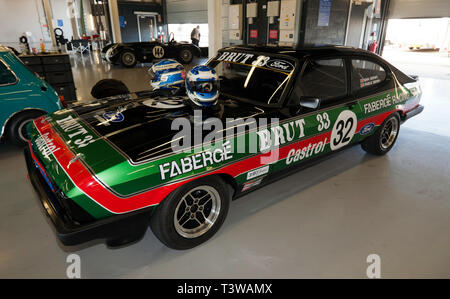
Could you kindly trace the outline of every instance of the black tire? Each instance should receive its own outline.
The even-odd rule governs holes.
[[[380,156],[388,153],[392,149],[395,144],[397,139],[400,132],[400,118],[397,112],[387,117],[386,120],[379,127],[374,134],[364,140],[361,144],[362,148],[367,152],[371,154]],[[393,127],[390,133],[389,131],[389,127]]]
[[[137,58],[134,52],[133,52],[129,50],[126,50],[121,53],[120,60],[123,66],[130,68],[134,67],[137,63]]]
[[[179,58],[178,56],[179,61],[183,64],[187,64],[191,63],[194,57],[194,54],[191,49],[184,47],[183,49],[182,47],[179,53]]]
[[[104,98],[113,96],[129,94],[130,92],[126,85],[121,81],[120,80],[110,79],[105,79],[100,81],[93,87],[91,91],[91,95],[96,99],[102,99]]]
[[[205,242],[213,236],[219,229],[222,225],[227,215],[231,199],[227,185],[217,176],[204,177],[186,184],[177,189],[161,202],[152,216],[150,220],[150,227],[158,239],[167,246],[173,249],[180,250],[186,250],[197,246]],[[194,229],[187,228],[180,226],[180,222],[184,222],[185,226],[194,224]],[[192,195],[188,196],[191,192],[198,195],[197,199],[202,198],[195,204],[196,197]],[[201,219],[197,221],[192,219],[192,214]],[[188,232],[188,230],[195,230],[198,223],[198,232]],[[212,226],[207,224],[206,218],[212,222]],[[210,201],[207,193],[210,193]],[[220,199],[217,203],[217,195]],[[177,212],[177,218],[174,217]],[[203,218],[203,224],[200,223]],[[183,199],[186,195],[186,200]]]
[[[44,112],[40,111],[36,111],[25,111],[20,113],[13,117],[8,124],[8,137],[10,141],[19,146],[23,146],[27,144],[28,138],[26,134],[26,125],[33,120],[45,114]]]

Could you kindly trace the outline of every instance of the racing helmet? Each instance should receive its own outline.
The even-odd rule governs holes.
[[[169,59],[165,59],[155,64],[150,68],[148,72],[151,79],[150,83],[154,90],[162,89],[166,89],[170,90],[182,88],[186,77],[186,73],[183,66],[178,62],[174,60]]]
[[[186,80],[186,91],[189,98],[196,106],[203,107],[209,107],[213,106],[217,103],[219,96],[219,79],[217,74],[215,70],[210,67],[206,66],[196,66],[188,72]]]

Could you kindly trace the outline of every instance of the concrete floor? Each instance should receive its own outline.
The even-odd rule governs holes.
[[[396,147],[386,157],[367,156],[360,147],[353,147],[314,167],[297,173],[254,192],[232,203],[227,220],[215,237],[204,245],[188,251],[174,251],[163,246],[149,230],[141,242],[121,249],[111,250],[97,242],[78,248],[63,248],[58,242],[27,180],[21,150],[5,143],[0,146],[0,278],[66,278],[66,258],[71,252],[81,256],[81,278],[366,278],[366,259],[369,254],[378,254],[381,258],[382,278],[450,278],[450,148],[450,128],[448,121],[450,106],[450,81],[430,78],[423,78],[425,113],[403,125]],[[146,69],[125,70],[115,67],[111,73],[104,73],[110,67],[100,63],[90,67],[85,57],[86,69],[80,68],[83,63],[79,58],[74,69],[80,97],[88,98],[87,89],[103,76],[123,79],[132,89],[144,87],[148,80],[144,75]]]

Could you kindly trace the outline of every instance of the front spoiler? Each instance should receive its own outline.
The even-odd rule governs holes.
[[[108,246],[113,247],[121,246],[141,239],[147,230],[152,210],[152,208],[115,216],[82,224],[75,221],[70,220],[67,210],[58,203],[57,193],[52,191],[34,162],[29,148],[25,148],[24,152],[29,178],[47,215],[53,224],[57,236],[61,243],[67,246],[72,246],[81,244],[96,239],[105,239]]]

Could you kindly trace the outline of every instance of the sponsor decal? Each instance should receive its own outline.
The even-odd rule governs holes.
[[[188,173],[193,171],[202,169],[208,167],[213,167],[217,164],[230,160],[233,158],[230,141],[226,141],[221,147],[215,149],[207,150],[201,153],[196,154],[179,160],[166,163],[159,165],[161,179],[164,180]]]
[[[401,92],[398,96],[395,95],[391,96],[391,94],[387,94],[384,98],[367,103],[363,105],[365,115],[366,114],[368,114],[380,111],[381,110],[391,108],[392,105],[396,105],[403,102],[408,99],[409,95],[405,92]]]
[[[378,76],[371,76],[373,77],[364,78],[360,79],[360,87],[362,88],[367,87],[380,83],[381,81]]]
[[[270,149],[274,147],[278,147],[288,142],[298,139],[303,138],[305,135],[304,129],[305,125],[305,119],[299,119],[282,125],[278,125],[271,128],[258,131],[257,134],[259,138],[259,148],[261,152],[265,152]]]
[[[244,64],[247,64],[248,61],[255,57],[255,54],[244,53],[230,52],[224,52],[218,55],[221,55],[216,59],[217,61],[232,62]]]
[[[70,115],[64,119],[56,120],[56,122],[63,131],[68,134],[68,138],[70,139],[71,143],[75,144],[75,146],[79,148],[83,148],[96,141],[95,140],[94,137],[88,133],[88,131],[84,128]]]
[[[263,179],[264,178],[262,178],[249,182],[245,183],[243,186],[242,191],[245,191],[250,189],[258,185],[260,185]]]
[[[41,155],[47,159],[49,159],[51,155],[55,153],[61,149],[53,143],[53,139],[49,137],[49,133],[44,133],[46,134],[43,134],[37,138],[36,137],[35,143],[38,150],[40,151]]]
[[[164,109],[172,109],[181,108],[185,106],[184,101],[188,99],[187,97],[183,97],[182,96],[178,97],[164,98],[162,97],[148,100],[142,103],[144,105],[155,108]]]
[[[280,71],[289,72],[294,71],[294,65],[290,62],[285,60],[272,58],[268,56],[262,56],[264,55],[257,56],[254,54],[243,53],[233,52],[223,52],[215,59],[218,61],[230,62],[244,64],[249,64],[254,65],[260,67],[265,67]]]
[[[375,124],[373,123],[369,123],[362,127],[362,129],[360,131],[360,135],[367,135],[371,133],[375,127]]]
[[[268,173],[270,168],[270,166],[268,165],[265,166],[252,171],[248,172],[247,176],[247,180],[251,180],[252,179]]]
[[[119,112],[108,112],[103,114],[103,118],[109,122],[118,123],[122,122],[125,118],[123,114]]]
[[[286,164],[289,165],[296,162],[309,158],[315,155],[317,155],[321,153],[325,150],[325,146],[327,143],[327,138],[323,139],[325,140],[315,143],[311,143],[307,146],[299,149],[292,149],[290,150],[287,158],[286,159]]]

